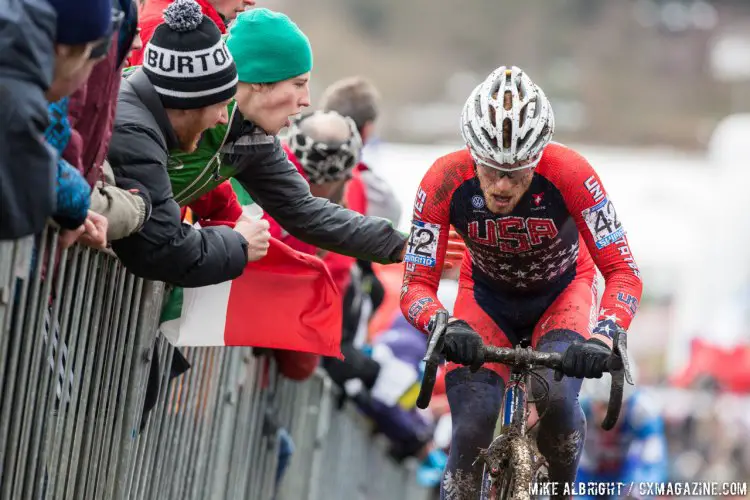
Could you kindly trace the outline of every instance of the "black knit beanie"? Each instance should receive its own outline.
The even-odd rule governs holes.
[[[238,78],[236,67],[216,25],[207,17],[203,15],[199,6],[194,0],[176,0],[164,10],[163,18],[165,22],[157,27],[144,52],[143,69],[160,97],[165,108],[172,109],[195,109],[209,106],[231,98],[235,95]]]

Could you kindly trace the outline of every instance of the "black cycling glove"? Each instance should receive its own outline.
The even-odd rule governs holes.
[[[591,338],[583,342],[574,342],[564,351],[562,361],[562,371],[564,375],[579,378],[601,378],[612,353],[611,348],[603,342],[595,338]]]
[[[484,361],[483,341],[480,335],[476,332],[464,320],[458,320],[453,322],[448,323],[444,337],[443,353],[448,361],[464,365],[470,366],[473,372],[477,371],[482,365]]]

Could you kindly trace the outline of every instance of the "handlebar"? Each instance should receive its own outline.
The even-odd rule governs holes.
[[[612,378],[609,401],[606,415],[602,423],[602,429],[607,430],[612,429],[618,420],[621,408],[625,379],[633,386],[626,346],[627,333],[623,330],[618,328],[613,338],[613,351],[605,370],[611,373]],[[520,347],[508,348],[483,346],[485,363],[501,363],[516,367],[544,367],[555,370],[555,380],[560,381],[563,376],[561,371],[562,365],[562,354],[554,352],[542,352]],[[437,314],[433,331],[429,338],[427,351],[424,360],[426,364],[424,376],[417,400],[417,407],[424,409],[428,407],[436,379],[436,375],[441,356],[443,345],[443,338],[448,322],[448,311],[440,310]]]

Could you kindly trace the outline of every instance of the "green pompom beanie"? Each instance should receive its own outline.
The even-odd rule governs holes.
[[[298,76],[311,71],[313,64],[312,50],[308,38],[288,16],[265,8],[259,8],[241,13],[232,24],[226,44],[235,62],[240,82],[251,83],[274,83]]]

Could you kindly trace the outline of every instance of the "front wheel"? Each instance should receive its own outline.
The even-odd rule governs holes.
[[[511,468],[506,468],[498,479],[493,479],[493,476],[489,470],[487,465],[485,465],[482,478],[482,486],[480,496],[480,500],[508,500],[512,498],[512,494],[514,482]]]

